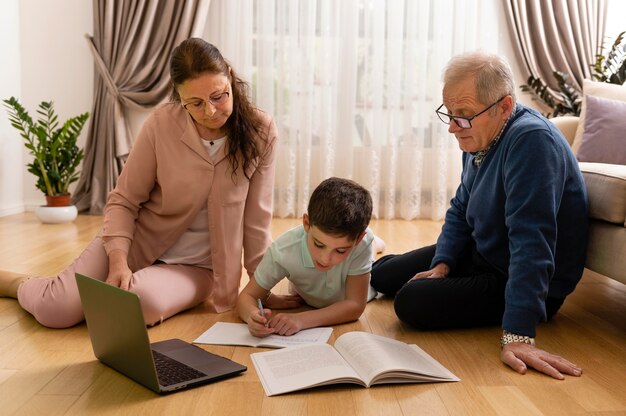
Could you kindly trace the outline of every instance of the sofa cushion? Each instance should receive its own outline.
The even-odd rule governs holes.
[[[572,147],[572,149],[576,155],[580,147],[585,129],[585,121],[587,109],[587,101],[584,97],[591,96],[604,98],[626,102],[626,86],[588,80],[583,80],[583,97],[580,116],[579,123]]]
[[[599,163],[580,162],[579,165],[585,181],[588,194],[589,206],[589,217],[592,218],[626,226],[626,166],[622,165]]]
[[[626,165],[626,101],[613,100],[589,95],[585,97],[586,103],[586,113],[584,130],[582,140],[576,155],[578,160],[582,162],[594,162]]]

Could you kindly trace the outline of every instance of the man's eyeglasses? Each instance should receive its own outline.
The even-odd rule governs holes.
[[[444,104],[437,108],[436,113],[442,122],[449,125],[453,120],[457,126],[463,129],[468,129],[472,127],[471,120],[472,120],[486,112],[501,101],[501,100],[507,96],[505,95],[486,108],[480,112],[471,117],[456,116],[449,114],[440,111]]]
[[[210,103],[213,107],[217,107],[225,103],[229,99],[230,92],[224,92],[220,94],[209,98],[206,100],[196,100],[182,105],[187,111],[197,113],[204,113],[206,110],[207,103]]]

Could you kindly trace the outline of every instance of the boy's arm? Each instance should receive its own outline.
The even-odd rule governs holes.
[[[347,276],[346,281],[345,298],[341,301],[320,309],[288,314],[279,314],[272,318],[269,323],[270,327],[274,328],[275,333],[282,335],[292,335],[303,329],[336,324],[357,320],[365,309],[369,287],[370,272],[360,275]]]
[[[268,309],[264,309],[264,316],[261,316],[258,305],[258,299],[264,299],[267,294],[267,290],[257,284],[253,276],[239,295],[237,305],[239,316],[243,321],[247,323],[251,334],[258,337],[264,337],[276,332],[273,328],[267,326],[268,321],[272,312]]]

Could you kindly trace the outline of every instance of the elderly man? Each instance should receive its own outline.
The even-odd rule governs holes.
[[[436,244],[399,255],[384,256],[375,263],[372,270],[372,284],[378,291],[395,297],[395,310],[400,320],[420,329],[502,325],[501,360],[519,373],[525,373],[528,366],[560,380],[564,374],[579,376],[582,370],[573,363],[535,347],[536,326],[555,314],[581,278],[585,261],[587,234],[587,201],[585,187],[577,162],[566,141],[553,124],[535,111],[516,102],[511,68],[501,57],[483,53],[474,53],[453,57],[444,73],[443,103],[436,111],[441,121],[447,124],[463,152],[463,168],[461,182],[446,214],[444,226]]]

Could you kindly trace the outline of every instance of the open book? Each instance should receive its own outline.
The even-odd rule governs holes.
[[[323,327],[307,329],[290,336],[271,335],[264,338],[259,338],[251,335],[247,325],[243,323],[234,323],[216,322],[213,326],[206,331],[192,342],[202,344],[237,345],[256,347],[281,348],[290,346],[317,343],[326,343],[332,333],[333,329],[329,327]]]
[[[297,346],[279,350],[251,354],[252,360],[267,396],[271,396],[313,387],[332,384],[353,383],[368,387],[378,384],[459,381],[457,377],[416,345],[409,345],[403,342],[365,332],[350,332],[341,336],[336,340],[334,348],[328,344],[316,344]]]

